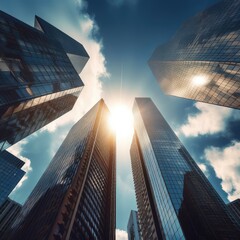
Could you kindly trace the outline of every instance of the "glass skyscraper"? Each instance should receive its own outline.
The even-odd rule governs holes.
[[[161,239],[161,233],[155,208],[153,199],[151,194],[149,194],[149,187],[150,185],[146,176],[146,171],[142,164],[143,159],[142,154],[138,148],[138,146],[136,134],[134,134],[130,151],[132,168],[134,183],[136,199],[137,199],[138,213],[138,217],[140,228],[141,235],[144,240],[149,238],[150,239]]]
[[[239,223],[240,225],[240,199],[237,199],[227,204],[229,211],[231,211],[233,215]]]
[[[7,231],[15,220],[21,210],[22,206],[18,203],[14,201],[9,198],[7,198],[5,202],[0,206],[0,235],[2,239],[7,239],[7,235],[5,235]]]
[[[224,0],[212,6],[183,23],[173,38],[168,42],[156,48],[149,61],[149,64],[163,91],[167,94],[199,101],[233,108],[240,109],[240,4],[239,0]]]
[[[51,25],[38,17],[36,17],[35,25],[41,30],[32,27],[24,23],[1,11],[0,12],[0,133],[0,151],[3,150],[59,117],[72,109],[83,86],[83,82],[78,75],[81,71],[89,57],[82,45]],[[74,66],[78,66],[75,70]]]
[[[128,240],[141,240],[142,238],[141,239],[139,224],[137,211],[131,210],[128,223],[127,230],[128,236]]]
[[[24,162],[5,150],[6,151],[0,152],[0,206],[4,203],[8,196],[16,186],[21,179],[24,175],[25,173],[21,168],[23,167],[24,163]]]
[[[47,36],[58,40],[56,41],[60,42],[63,48],[70,60],[76,71],[80,74],[82,70],[87,62],[89,58],[88,54],[87,53],[82,44],[81,44],[64,33],[50,24],[44,20],[37,16],[35,18],[35,28],[36,28],[45,33]]]
[[[136,98],[133,107],[135,133],[131,148],[132,169],[133,173],[138,209],[138,213],[141,231],[143,235],[150,236],[144,232],[149,231],[155,236],[150,238],[144,237],[144,239],[219,239],[239,239],[240,233],[240,227],[232,214],[228,210],[227,206],[211,185],[208,180],[191,157],[173,131],[155,106],[151,99],[147,98]]]
[[[32,192],[23,207],[19,217],[14,224],[13,229],[13,235],[9,239],[22,239],[86,239],[109,240],[115,239],[115,190],[116,186],[115,173],[115,166],[116,162],[115,151],[115,135],[109,127],[109,110],[102,99],[80,120],[74,125],[63,142],[50,164]]]

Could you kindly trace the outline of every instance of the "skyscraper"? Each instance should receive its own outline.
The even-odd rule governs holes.
[[[13,230],[15,233],[12,239],[87,239],[111,240],[115,238],[115,168],[115,134],[109,129],[109,110],[102,99],[80,120],[74,125],[63,142],[50,164],[23,206],[19,219],[16,220]]]
[[[128,236],[128,240],[141,240],[140,229],[139,227],[138,216],[137,212],[133,210],[131,210],[130,214],[127,228]]]
[[[213,104],[240,109],[240,2],[237,0],[223,0],[184,22],[173,38],[168,42],[157,47],[149,60],[149,64],[163,91],[167,94]]]
[[[44,20],[37,16],[35,18],[35,28],[36,28],[45,33],[47,36],[58,40],[56,41],[60,42],[63,48],[70,60],[76,71],[80,74],[82,70],[87,62],[89,58],[88,54],[87,53],[82,44],[81,44],[64,33],[50,24]]]
[[[158,239],[159,240],[163,239],[161,234],[159,221],[157,217],[157,211],[155,210],[154,201],[152,195],[153,194],[149,194],[150,190],[149,191],[150,185],[148,179],[146,176],[146,171],[143,165],[143,159],[142,154],[138,146],[136,134],[134,134],[130,151],[132,168],[134,183],[136,199],[137,199],[138,214],[138,218],[140,226],[140,231],[141,235],[144,240],[149,238],[154,240]]]
[[[240,199],[237,199],[227,204],[229,211],[231,211],[233,215],[239,223],[240,225]]]
[[[145,234],[147,224],[146,221],[152,220],[156,230],[162,233],[150,239],[235,239],[239,239],[240,233],[240,228],[237,222],[229,211],[226,205],[211,185],[165,120],[152,101],[148,98],[136,98],[134,104],[133,110],[134,116],[135,130],[135,134],[131,148],[132,168],[136,192],[139,219],[141,232]],[[144,213],[149,211],[153,211],[148,216]],[[148,198],[145,205],[141,202]],[[144,184],[140,183],[144,180]]]
[[[0,12],[0,104],[0,151],[3,150],[59,117],[72,109],[83,86],[83,84],[78,74],[83,68],[89,57],[82,45],[51,25],[36,16],[36,26],[40,29],[41,23],[51,28],[51,32],[36,29],[20,21],[1,11]],[[73,67],[78,65],[77,70]]]
[[[2,151],[4,152],[0,152],[0,206],[4,203],[8,196],[16,186],[23,176],[24,176],[25,172],[21,169],[24,164],[25,163],[10,153],[6,151]]]
[[[0,235],[2,239],[6,239],[5,237],[6,232],[10,227],[15,220],[19,213],[22,207],[21,205],[14,201],[8,198],[7,198],[5,202],[0,206]]]

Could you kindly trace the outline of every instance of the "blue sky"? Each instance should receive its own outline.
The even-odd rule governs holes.
[[[239,111],[192,101],[170,96],[165,96],[161,91],[155,79],[148,66],[147,62],[156,47],[171,38],[182,22],[218,0],[186,0],[182,1],[176,0],[104,0],[100,1],[90,0],[8,0],[0,4],[2,10],[27,23],[33,25],[35,13],[81,42],[85,47],[90,56],[90,60],[81,74],[85,86],[72,112],[61,118],[12,147],[11,151],[21,157],[27,162],[24,169],[28,172],[21,186],[17,188],[11,196],[16,200],[23,203],[42,174],[70,128],[82,115],[102,97],[111,109],[120,102],[131,109],[134,97],[151,97],[157,106],[193,157],[198,163],[216,189],[225,201],[232,200],[240,196],[240,130],[239,123],[240,115]],[[117,229],[126,230],[130,209],[136,209],[135,198],[129,157],[130,139],[125,141],[119,137],[117,152]],[[118,239],[126,239],[126,233],[118,231]]]

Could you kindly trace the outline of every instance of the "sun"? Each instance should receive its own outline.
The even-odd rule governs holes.
[[[117,137],[131,137],[133,133],[133,116],[131,111],[127,106],[121,105],[119,105],[112,108],[110,117],[109,122],[110,128],[114,131],[116,132]]]
[[[208,80],[206,76],[202,75],[198,75],[194,76],[192,80],[193,80],[193,84],[197,86],[202,86],[207,84],[208,82]]]

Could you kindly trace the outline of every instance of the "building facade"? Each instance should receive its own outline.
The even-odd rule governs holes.
[[[150,188],[150,184],[146,175],[147,174],[145,169],[143,166],[143,158],[142,153],[139,147],[139,143],[136,134],[134,134],[130,150],[132,168],[134,183],[136,199],[137,199],[138,215],[139,222],[140,226],[140,231],[141,235],[144,240],[149,238],[155,240],[159,240],[163,239],[160,229],[160,224],[157,217],[153,199],[151,194],[149,194]]]
[[[149,199],[149,204],[152,210],[154,225],[160,230],[161,234],[157,234],[157,238],[150,239],[213,239],[239,239],[240,233],[240,228],[234,217],[228,210],[227,206],[211,185],[205,176],[194,161],[156,107],[150,98],[136,98],[133,107],[135,134],[131,151],[139,155],[136,159],[132,157],[132,168],[136,192],[139,219],[141,232],[144,235],[147,230],[144,213],[146,211],[147,205],[142,204],[143,199]],[[140,173],[146,187],[141,193],[138,188],[139,183],[138,181]],[[136,160],[140,166],[136,167]],[[144,188],[144,184],[140,187]]]
[[[7,198],[5,202],[0,206],[0,237],[1,235],[2,239],[6,239],[7,230],[8,230],[15,220],[21,210],[22,206],[18,203],[8,198]]]
[[[130,214],[127,228],[128,236],[128,240],[139,240],[143,239],[141,237],[139,225],[138,216],[137,211],[131,210]]]
[[[237,199],[227,204],[229,210],[233,215],[238,223],[240,224],[240,199]]]
[[[240,109],[240,2],[237,0],[223,0],[184,22],[173,38],[168,42],[157,47],[149,60],[149,64],[152,71],[160,84],[162,90],[167,94],[222,106]]]
[[[72,109],[83,86],[83,83],[78,74],[86,63],[89,57],[82,45],[65,34],[38,17],[36,17],[36,27],[40,28],[40,23],[44,22],[45,26],[49,26],[56,35],[53,35],[46,31],[36,29],[24,23],[1,11],[0,12],[0,110],[0,151],[5,149],[15,143],[64,114]],[[74,45],[75,52],[67,46]],[[62,37],[58,39],[53,36],[58,37],[57,33]],[[79,67],[75,70],[74,65]]]
[[[116,156],[115,155],[115,134],[109,129],[109,110],[102,99],[80,120],[74,125],[63,142],[50,164],[32,192],[23,207],[19,217],[14,224],[13,229],[13,235],[9,239],[55,239],[87,239],[110,240],[115,239],[115,190],[116,186],[115,173]]]
[[[6,151],[0,152],[0,206],[5,202],[8,196],[16,186],[21,179],[24,175],[25,173],[21,168],[23,167],[24,163],[24,162],[5,150]]]

